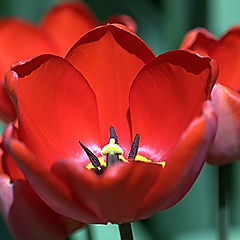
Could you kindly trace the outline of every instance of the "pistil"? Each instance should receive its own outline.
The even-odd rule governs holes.
[[[121,147],[117,144],[115,138],[110,138],[110,140],[109,144],[108,144],[102,148],[102,155],[107,155],[107,167],[112,165],[120,161],[121,161],[118,156],[123,154],[123,151]],[[110,129],[110,137],[111,135],[111,127]]]
[[[110,126],[109,130],[110,134],[110,139],[109,144],[105,145],[102,149],[101,151],[102,155],[106,155],[106,167],[101,165],[101,164],[97,156],[86,147],[83,143],[79,141],[79,143],[87,155],[93,166],[95,170],[98,175],[102,174],[105,168],[113,165],[117,163],[123,161],[118,157],[123,154],[123,150],[118,144],[118,140],[116,132],[113,126]],[[136,134],[132,144],[131,149],[128,156],[128,161],[134,161],[137,155],[139,146],[140,136],[139,134]]]

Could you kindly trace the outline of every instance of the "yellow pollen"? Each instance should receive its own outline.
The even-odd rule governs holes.
[[[116,154],[121,155],[123,154],[123,150],[122,149],[119,145],[115,143],[115,139],[113,138],[111,138],[109,144],[108,144],[103,147],[101,152],[103,156],[104,155],[108,154],[110,155],[114,155]]]
[[[154,162],[148,159],[147,158],[140,155],[137,155],[135,159],[135,161],[145,162],[148,163],[152,163],[161,165],[163,169],[165,167],[166,163],[165,161]],[[100,162],[101,166],[106,167],[106,162],[105,162],[103,157],[98,157],[98,158]],[[129,163],[128,160],[126,160],[122,154],[121,156],[120,154],[119,159],[126,163]],[[94,169],[94,165],[93,167],[92,163],[90,163],[85,167],[89,170]]]
[[[135,159],[135,161],[140,161],[149,163],[153,163],[161,165],[163,168],[165,167],[166,163],[165,161],[158,161],[154,162],[148,159],[147,158],[140,155],[137,155]]]
[[[106,167],[106,163],[103,158],[104,157],[98,157],[99,161],[101,165],[102,166]],[[89,164],[88,163],[86,167],[88,170],[95,169],[91,162]]]

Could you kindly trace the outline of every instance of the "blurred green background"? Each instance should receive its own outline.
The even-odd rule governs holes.
[[[103,20],[111,15],[119,13],[125,13],[131,15],[136,21],[138,25],[138,33],[143,40],[152,48],[156,55],[166,51],[178,48],[185,33],[192,28],[199,26],[204,26],[215,35],[219,36],[225,32],[231,25],[240,23],[240,17],[239,13],[240,5],[240,0],[181,0],[124,0],[120,1],[106,0],[84,0],[97,16],[99,20]],[[137,240],[159,240],[157,239],[170,240],[217,239],[217,170],[214,166],[205,165],[198,179],[191,190],[180,203],[168,210],[160,212],[149,219],[140,222],[134,223],[134,233]],[[17,16],[26,19],[35,23],[39,22],[45,12],[58,1],[56,0],[0,0],[0,13],[1,17],[10,16]],[[226,180],[228,188],[228,211],[229,239],[240,239],[240,212],[238,204],[240,201],[240,164],[236,163],[228,166],[228,176]],[[99,240],[107,239],[118,240],[117,226],[109,224],[108,226],[103,226],[99,225],[95,226],[91,225],[95,239]],[[7,240],[12,239],[3,220],[0,218],[0,239]],[[85,239],[85,230],[84,229],[74,234],[70,239]]]

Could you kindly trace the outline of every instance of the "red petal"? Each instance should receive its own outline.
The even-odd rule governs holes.
[[[205,29],[200,27],[201,28],[197,28],[190,31],[186,34],[184,39],[180,47],[180,49],[186,49],[202,51],[208,53],[217,43],[217,41],[214,36]]]
[[[4,83],[6,91],[8,94],[8,98],[12,100],[12,102],[15,107],[16,110],[17,106],[17,98],[16,100],[17,92],[17,84],[18,74],[17,76],[16,72],[10,71],[6,73],[5,77],[5,81]]]
[[[16,117],[16,113],[15,109],[7,92],[4,85],[4,82],[0,80],[0,119],[5,122],[7,123],[14,120]]]
[[[126,164],[118,164],[109,168],[101,177],[97,176],[88,170],[76,167],[76,162],[65,160],[67,161],[57,162],[53,167],[53,172],[67,184],[68,188],[74,192],[74,197],[82,201],[94,212],[100,217],[93,222],[88,219],[85,219],[81,214],[76,218],[88,223],[105,223],[109,222],[116,223],[131,222],[137,219],[136,214],[141,204],[152,187],[162,169],[160,165],[135,162]],[[69,209],[72,206],[68,206]]]
[[[44,53],[52,53],[55,51],[54,47],[46,36],[39,30],[33,26],[21,20],[15,19],[7,19],[0,22],[0,36],[1,34],[0,43],[0,64],[1,62],[0,69],[0,79],[3,79],[5,72],[9,70],[11,64],[21,59],[32,57]]]
[[[116,23],[125,25],[128,29],[135,33],[137,32],[137,25],[135,21],[128,15],[122,14],[118,14],[120,15],[115,15],[106,20],[105,19],[105,23]]]
[[[59,49],[62,56],[64,56],[73,44],[84,34],[88,31],[97,26],[97,21],[92,13],[85,4],[78,2],[80,3],[61,3],[50,11],[44,20],[42,25],[42,29],[49,35]]]
[[[239,74],[240,56],[240,25],[232,28],[224,35],[220,39],[216,39],[208,32],[204,29],[201,28],[190,31],[186,36],[181,46],[182,49],[189,49],[197,51],[206,51],[212,58],[216,59],[219,65],[219,73],[218,82],[232,88],[236,90],[240,88]]]
[[[36,194],[31,188],[27,182],[17,180],[14,184],[9,184],[9,178],[5,175],[0,175],[0,200],[4,215],[10,229],[12,233],[16,238],[20,240],[33,239],[40,240],[44,239],[63,240],[69,235],[72,231],[81,226],[81,224],[77,222],[59,215],[48,207]],[[71,225],[67,226],[66,221],[71,221]]]
[[[1,138],[0,144],[1,144],[2,155],[1,153],[1,159],[3,170],[4,173],[8,174],[11,179],[11,181],[15,181],[16,179],[20,179],[25,180],[25,177],[17,166],[15,162],[14,162],[9,154],[6,150],[3,143]],[[4,132],[3,133],[2,138],[4,137],[10,137],[17,138],[17,130],[13,124],[14,123],[10,123],[6,128]]]
[[[26,145],[30,148],[45,165],[49,167],[53,162],[59,158],[70,158],[82,160],[85,166],[88,162],[85,156],[81,158],[83,151],[77,142],[81,140],[84,144],[93,148],[98,146],[99,136],[98,119],[95,95],[81,74],[67,62],[61,58],[50,55],[42,55],[25,64],[11,69],[18,74],[19,79],[16,78],[18,86],[17,98],[18,102],[19,132],[19,139],[22,139]],[[6,80],[6,84],[10,83]],[[10,88],[15,84],[11,84]],[[7,80],[9,79],[7,74]]]
[[[162,171],[152,188],[150,193],[146,197],[139,210],[138,215],[139,218],[146,218],[159,211],[170,207],[177,203],[188,191],[197,177],[201,169],[210,146],[215,136],[217,125],[216,116],[209,101],[204,106],[203,111],[203,115],[193,120],[185,131],[181,136],[181,138],[167,162],[165,167]]]
[[[239,68],[240,64],[240,26],[232,29],[220,39],[217,45],[210,53],[211,57],[215,58],[217,61],[219,65],[219,72],[218,83],[220,83],[232,88],[236,90],[240,88],[239,74],[240,74]]]
[[[180,137],[191,121],[201,113],[203,103],[208,97],[216,76],[211,67],[211,59],[198,56],[187,51],[177,50],[161,55],[155,60],[145,66],[138,74],[132,86],[130,94],[130,108],[132,124],[132,131],[134,136],[137,132],[141,135],[139,154],[156,161],[162,160],[166,160],[169,154],[178,141]]]
[[[212,102],[218,117],[218,125],[217,134],[211,149],[210,154],[208,161],[213,164],[219,165],[238,160],[240,156],[240,94],[237,92],[220,84],[216,84],[213,89],[211,96],[212,96]]]
[[[129,101],[128,103],[129,90],[135,76],[144,64],[154,58],[154,55],[144,42],[135,35],[117,26],[111,25],[106,25],[95,29],[84,36],[75,44],[66,57],[67,60],[71,63],[82,73],[89,83],[95,93],[97,98],[102,144],[105,144],[109,140],[108,129],[110,125],[114,126],[119,136],[120,145],[128,145],[130,140],[129,121],[128,117]]]
[[[0,174],[3,173],[4,173],[3,166],[2,165],[2,161],[0,161]],[[0,156],[1,158],[3,153],[1,147],[0,149]],[[1,139],[0,137],[1,141],[3,140]]]
[[[173,205],[183,197],[192,185],[199,173],[204,162],[204,158],[216,132],[216,117],[209,102],[204,107],[204,115],[194,120],[183,134],[181,139],[170,158],[165,168],[156,164],[148,163],[134,162],[127,164],[120,164],[107,169],[105,173],[99,177],[84,169],[76,167],[76,162],[65,160],[54,164],[53,171],[57,176],[63,180],[74,193],[75,197],[85,202],[89,208],[99,216],[98,222],[88,222],[91,223],[105,223],[109,222],[118,223],[129,222],[148,217],[160,210]],[[81,215],[77,218],[84,221]]]
[[[12,159],[10,155],[5,151],[2,157],[2,163],[4,172],[9,175],[12,181],[15,181],[17,179],[25,179],[25,178],[22,173],[19,169],[15,163]]]
[[[12,63],[17,61],[21,59],[31,57],[43,53],[50,53],[56,51],[52,45],[49,41],[49,39],[44,36],[41,31],[31,25],[20,20],[14,19],[1,20],[0,25],[0,80],[4,79],[5,72],[9,70]],[[7,122],[13,120],[16,116],[15,111],[2,83],[0,83],[0,115],[3,120]]]
[[[56,177],[28,150],[24,144],[16,140],[8,138],[4,138],[4,143],[9,153],[23,173],[24,175],[31,185],[41,198],[45,202],[54,210],[60,214],[76,219],[80,215],[84,218],[91,219],[92,221],[96,219],[96,215],[89,210],[81,201],[75,202],[74,200],[71,191],[63,182]],[[71,206],[71,207],[66,210],[66,206]],[[68,215],[70,210],[70,216]],[[82,167],[78,165],[77,167]]]

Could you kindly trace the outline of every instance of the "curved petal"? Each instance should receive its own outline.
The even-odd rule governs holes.
[[[140,207],[137,217],[140,218],[146,218],[159,211],[170,207],[177,203],[188,191],[197,177],[204,163],[205,158],[209,148],[216,134],[217,126],[216,116],[210,102],[207,101],[203,107],[203,115],[193,120],[185,131],[181,136],[180,140],[169,157],[165,166],[152,188],[151,192],[147,195],[145,200]]]
[[[78,201],[79,202],[74,201],[71,191],[64,183],[50,172],[27,148],[23,143],[17,140],[5,137],[4,139],[4,143],[9,153],[23,173],[26,178],[34,189],[44,202],[54,210],[60,214],[77,220],[80,214],[83,218],[93,221],[98,217],[93,213],[86,207],[85,203]],[[66,211],[66,206],[70,206]],[[78,165],[78,169],[82,167]]]
[[[9,70],[11,64],[21,59],[32,57],[40,54],[47,53],[54,53],[55,51],[54,45],[49,40],[40,30],[30,24],[18,19],[11,18],[0,21],[0,36],[1,34],[0,42],[0,79],[4,79],[5,72]]]
[[[80,164],[87,165],[89,162],[78,143],[79,139],[87,146],[97,149],[99,142],[98,116],[95,96],[88,84],[82,75],[66,61],[59,57],[51,55],[42,55],[25,64],[15,67],[6,75],[6,84],[11,94],[14,94],[13,87],[13,81],[17,81],[17,107],[19,123],[19,137],[36,155],[48,168],[53,162],[60,158],[69,158],[78,159]]]
[[[8,174],[8,175],[11,179],[11,181],[14,181],[18,179],[25,180],[25,177],[17,166],[15,162],[13,161],[11,157],[6,150],[4,144],[2,143],[2,139],[5,137],[10,137],[17,138],[17,130],[13,123],[9,123],[5,130],[4,131],[1,137],[0,146],[2,148],[0,148],[2,152],[1,153],[1,159],[2,169],[4,173]]]
[[[1,153],[1,157],[4,164],[3,168],[0,173],[0,211],[8,225],[10,230],[16,239],[20,240],[31,239],[47,239],[64,240],[71,233],[78,228],[82,226],[82,224],[76,221],[58,214],[48,207],[35,193],[27,182],[23,181],[25,178],[4,148],[3,144],[1,144],[1,148],[3,148],[3,152]],[[10,123],[2,135],[4,139],[10,137],[16,137],[16,128]],[[7,170],[12,176],[5,174],[7,164]],[[31,228],[28,227],[30,223]]]
[[[7,92],[5,88],[4,82],[2,81],[0,81],[0,119],[5,122],[7,123],[13,121],[16,117],[16,113],[15,109]]]
[[[125,25],[128,29],[135,33],[137,32],[137,25],[135,21],[134,22],[133,18],[128,15],[122,14],[118,14],[120,15],[116,15],[112,16],[108,19],[104,21],[106,24],[109,23],[116,23]]]
[[[99,177],[85,169],[76,167],[76,162],[65,160],[55,163],[52,170],[74,193],[75,198],[83,200],[91,210],[101,217],[98,221],[88,223],[105,223],[109,222],[118,223],[129,222],[148,217],[160,210],[167,208],[179,201],[186,193],[194,182],[200,171],[204,162],[204,158],[210,145],[214,138],[216,131],[216,117],[209,102],[204,104],[204,111],[203,115],[193,120],[190,125],[181,137],[180,141],[177,145],[164,168],[154,163],[149,163],[135,162],[118,164],[110,168]],[[79,215],[78,220],[83,219]],[[80,189],[79,184],[82,186]]]
[[[105,223],[109,222],[116,223],[130,222],[137,220],[136,215],[137,212],[141,203],[154,184],[162,169],[160,165],[137,162],[117,164],[108,169],[103,175],[97,176],[88,170],[77,167],[75,162],[66,160],[54,164],[52,171],[62,180],[66,183],[69,189],[72,189],[74,197],[86,203],[89,208],[100,217],[93,222],[88,219],[89,223]],[[79,215],[77,219],[86,221],[82,215]]]
[[[219,65],[219,72],[218,83],[220,83],[236,90],[240,88],[239,74],[240,56],[240,26],[236,26],[231,28],[228,32],[219,39],[215,39],[209,32],[202,28],[198,28],[191,31],[187,34],[180,48],[183,49],[188,49],[198,51],[206,51],[212,58],[216,59]]]
[[[213,89],[212,93],[211,93],[213,105],[217,114],[218,118],[218,125],[217,134],[215,139],[211,148],[210,154],[208,158],[208,162],[214,164],[219,165],[227,163],[233,161],[238,160],[240,156],[240,94],[234,90],[224,86],[220,84],[216,84]]]
[[[240,84],[239,77],[240,73],[239,69],[240,63],[240,26],[239,26],[229,30],[218,42],[217,46],[213,49],[211,50],[210,55],[217,60],[217,61],[219,65],[219,72],[218,83],[224,84],[224,85],[232,88],[236,90],[240,88]]]
[[[55,48],[46,36],[39,30],[33,26],[19,19],[9,18],[10,19],[1,20],[0,23],[0,77],[1,81],[4,79],[5,72],[9,70],[12,63],[24,58],[32,57],[33,56],[44,53],[51,53],[55,52]],[[12,120],[16,117],[16,114],[8,95],[5,90],[3,83],[1,82],[0,85],[0,115],[4,121],[8,122]]]
[[[212,70],[212,62],[210,58],[203,57],[183,50],[177,50],[163,54],[142,68],[133,83],[130,93],[130,108],[132,128],[133,135],[139,133],[141,137],[140,143],[139,154],[148,158],[154,161],[165,161],[179,140],[181,135],[193,119],[201,114],[203,102],[208,98],[216,77],[215,71]]]
[[[150,164],[135,162],[127,164],[121,164],[112,167],[100,178],[96,176],[91,172],[80,166],[77,161],[71,160],[59,161],[54,164],[51,173],[22,143],[16,140],[5,137],[4,142],[9,153],[39,196],[53,209],[63,215],[87,223],[106,223],[109,221],[118,223],[136,220],[136,214],[140,203],[151,189],[151,187],[159,175],[161,167],[155,164]],[[148,167],[146,172],[146,165]]]
[[[27,182],[21,180],[17,180],[14,184],[11,184],[8,176],[0,173],[0,202],[1,210],[15,239],[20,240],[33,239],[40,240],[44,239],[63,240],[73,231],[82,225],[80,223],[57,214],[57,213],[50,209],[35,193]],[[29,229],[29,225],[31,226]]]
[[[120,145],[130,145],[130,135],[128,117],[128,113],[129,105],[128,100],[129,90],[133,80],[138,72],[142,67],[146,63],[153,59],[154,55],[144,42],[134,34],[129,31],[125,30],[119,26],[109,24],[97,28],[88,33],[77,42],[66,56],[66,60],[75,66],[83,75],[86,78],[96,95],[98,105],[101,136],[102,144],[106,144],[109,138],[108,133],[108,129],[110,125],[113,125],[118,133]]]
[[[3,166],[2,165],[2,161],[0,161],[0,174],[3,173],[4,173]],[[1,157],[3,152],[1,148],[0,147],[0,155]],[[2,142],[2,139],[1,140]]]
[[[205,29],[200,27],[198,28],[196,28],[188,32],[185,36],[182,43],[181,44],[180,49],[185,49],[202,51],[208,53],[217,43],[217,39],[215,39],[215,37]]]
[[[71,3],[61,3],[54,8],[48,13],[43,21],[42,25],[42,29],[49,35],[59,49],[61,56],[64,56],[73,44],[84,34],[90,30],[98,25],[98,23],[95,17],[92,13],[87,7],[86,5],[81,2],[73,2]]]
[[[24,175],[22,173],[16,165],[15,163],[10,156],[6,151],[4,151],[2,157],[2,161],[3,169],[4,173],[8,174],[13,181],[15,181],[17,179],[25,179]]]

